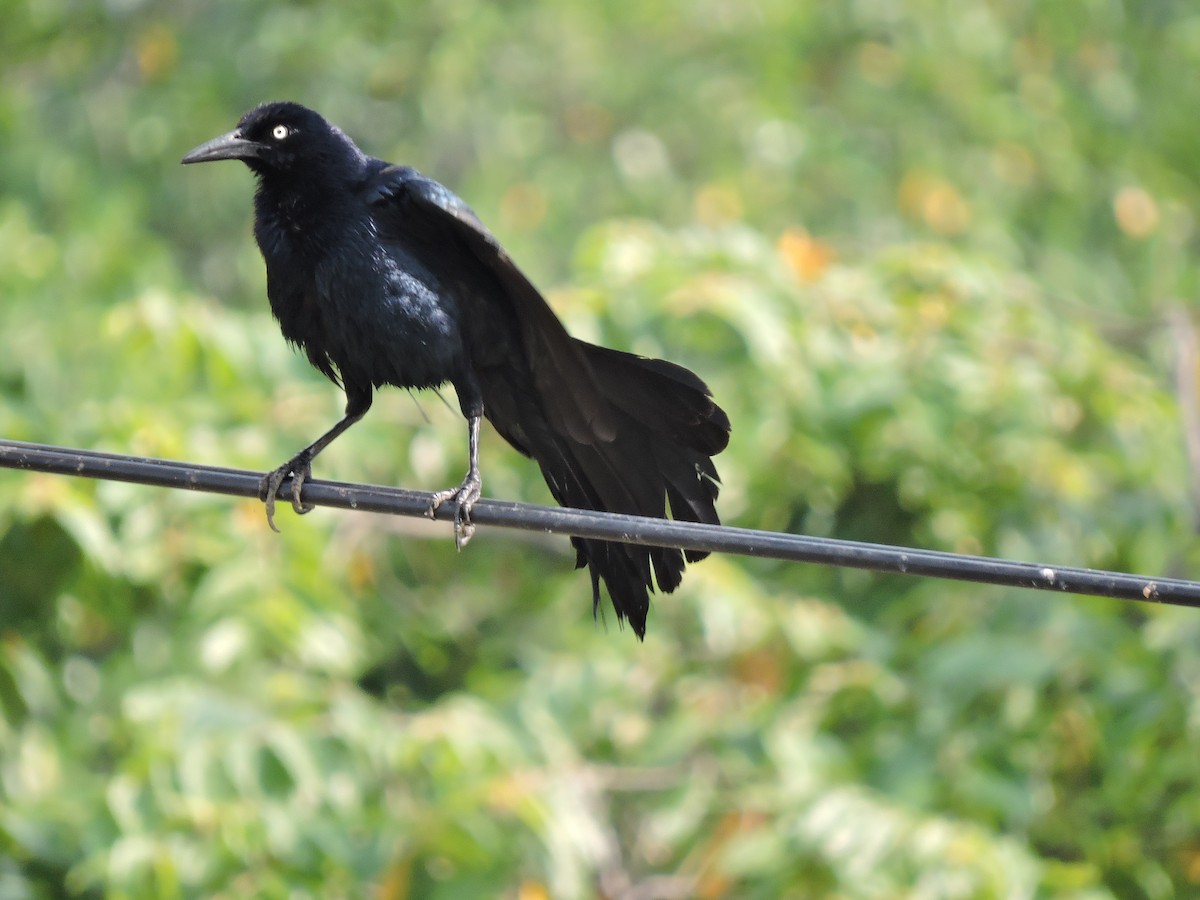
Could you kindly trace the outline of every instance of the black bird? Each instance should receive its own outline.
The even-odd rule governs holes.
[[[666,518],[667,508],[679,520],[717,524],[718,476],[711,458],[727,446],[731,423],[697,375],[678,365],[589,344],[570,337],[550,307],[468,206],[444,186],[409,168],[371,158],[317,113],[292,102],[260,104],[242,118],[236,129],[194,149],[181,162],[241,159],[257,177],[254,233],[266,265],[269,302],[286,340],[302,348],[317,369],[347,393],[345,416],[331,429],[263,479],[262,494],[272,529],[276,494],[289,478],[292,505],[298,514],[312,510],[300,500],[313,458],[369,410],[374,389],[386,384],[427,389],[450,382],[469,425],[469,469],[460,487],[435,494],[429,514],[445,502],[456,501],[456,540],[460,549],[472,535],[471,510],[482,492],[477,450],[482,416],[519,452],[536,460],[555,499],[563,506]],[[578,567],[590,567],[595,612],[600,602],[599,581],[604,580],[616,611],[642,638],[652,586],[668,592],[678,587],[685,564],[707,554],[573,538]]]

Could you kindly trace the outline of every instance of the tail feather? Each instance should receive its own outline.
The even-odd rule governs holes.
[[[607,399],[653,431],[667,431],[682,445],[708,456],[717,455],[728,445],[731,423],[723,410],[715,404],[706,384],[691,371],[668,361],[644,357],[577,341],[581,345]]]
[[[573,340],[576,355],[590,370],[587,378],[564,378],[556,384],[539,383],[540,404],[506,402],[511,396],[484,397],[490,420],[510,442],[537,460],[553,496],[563,506],[663,518],[669,515],[679,520],[719,525],[715,504],[721,484],[711,457],[727,447],[730,429],[728,417],[714,402],[704,382],[687,369],[662,360],[645,358]],[[598,610],[600,580],[606,585],[619,621],[626,618],[639,638],[644,636],[650,595],[655,586],[668,593],[680,585],[685,563],[703,559],[707,553],[573,538],[578,567],[588,566],[592,573],[595,606]],[[601,408],[603,426],[582,437],[578,427],[556,426],[547,410],[561,408],[573,401],[582,408]],[[601,396],[566,396],[582,389],[598,390]]]

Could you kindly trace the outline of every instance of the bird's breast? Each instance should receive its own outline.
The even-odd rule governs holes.
[[[301,239],[282,221],[260,241],[267,264],[269,299],[286,339],[301,346],[318,369],[333,377],[322,362],[329,361],[345,383],[378,386],[385,383],[405,387],[431,387],[452,379],[463,365],[464,352],[454,297],[420,260],[404,248],[381,241],[369,220],[348,223],[338,234],[324,233],[322,241],[310,242],[307,231]]]

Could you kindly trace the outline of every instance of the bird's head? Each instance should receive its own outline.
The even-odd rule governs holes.
[[[256,107],[244,115],[234,130],[202,144],[183,157],[181,163],[186,164],[228,159],[241,159],[259,176],[299,172],[312,169],[313,164],[362,159],[362,154],[349,138],[317,113],[299,104],[291,102],[270,102]]]

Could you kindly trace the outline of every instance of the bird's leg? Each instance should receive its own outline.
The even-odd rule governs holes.
[[[471,510],[481,495],[482,482],[478,462],[478,453],[481,416],[477,414],[469,416],[469,466],[467,474],[459,487],[435,493],[428,508],[428,515],[432,518],[441,505],[449,501],[455,501],[457,505],[454,522],[456,547],[461,551],[473,536],[475,527],[471,520]]]
[[[279,467],[265,475],[260,484],[260,497],[265,503],[267,520],[272,530],[280,532],[273,520],[278,491],[284,482],[291,476],[291,502],[296,513],[302,515],[312,511],[314,507],[304,504],[301,499],[302,486],[311,476],[311,464],[314,458],[349,427],[361,419],[371,405],[371,395],[369,391],[364,395],[360,392],[349,393],[345,416],[323,435]]]

